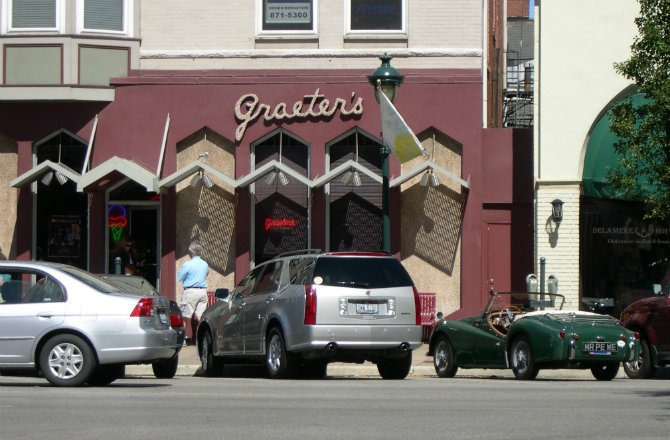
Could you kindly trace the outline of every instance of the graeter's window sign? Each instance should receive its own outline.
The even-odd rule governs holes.
[[[288,219],[284,218],[280,219],[265,218],[265,230],[267,231],[271,229],[281,230],[282,229],[291,229],[296,227],[296,219]]]
[[[332,102],[320,93],[318,87],[313,94],[305,95],[302,100],[298,100],[290,108],[286,103],[281,102],[273,106],[261,102],[256,94],[251,93],[241,96],[238,100],[235,107],[235,116],[239,122],[235,136],[237,142],[242,139],[248,125],[261,116],[267,121],[298,118],[321,117],[321,116],[330,117],[339,110],[341,115],[345,116],[352,115],[361,115],[363,111],[363,97],[356,98],[354,91],[351,95],[351,106],[347,107],[347,101],[342,98],[337,98]]]

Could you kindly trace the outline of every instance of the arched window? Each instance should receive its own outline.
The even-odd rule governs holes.
[[[35,226],[36,239],[34,259],[63,262],[87,269],[87,206],[88,197],[86,193],[77,193],[75,184],[58,173],[49,173],[37,183]],[[38,164],[47,160],[65,165],[77,172],[81,171],[86,152],[87,145],[84,140],[63,129],[34,144],[35,161]]]
[[[362,173],[353,170],[330,182],[329,187],[328,219],[329,223],[329,250],[334,251],[349,251],[377,250],[382,248],[382,212],[381,185]],[[328,163],[331,170],[352,159],[380,176],[382,164],[381,144],[361,131],[357,129],[328,145]]]
[[[266,261],[283,252],[309,248],[309,188],[280,170],[276,170],[269,173],[261,179],[255,182],[251,190],[252,200],[251,207],[254,220],[254,230],[253,234],[254,252],[253,259],[256,264]],[[256,169],[273,160],[281,163],[304,176],[309,176],[309,149],[307,143],[281,129],[252,144],[252,166]]]

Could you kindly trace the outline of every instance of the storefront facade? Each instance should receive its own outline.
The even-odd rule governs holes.
[[[607,182],[608,169],[618,166],[613,145],[617,140],[609,129],[609,109],[624,99],[641,100],[633,83],[615,72],[613,65],[630,57],[630,49],[637,32],[634,20],[639,13],[639,5],[635,2],[613,6],[611,2],[603,0],[586,4],[576,1],[562,2],[559,6],[548,1],[536,6],[536,60],[539,66],[535,136],[535,260],[545,257],[547,274],[553,274],[559,279],[559,292],[566,295],[570,307],[595,310],[618,316],[625,306],[635,300],[652,294],[654,284],[666,283],[670,269],[670,236],[668,226],[644,219],[641,201],[625,201]],[[553,200],[563,201],[563,217],[558,222],[551,217]],[[565,33],[566,26],[574,30],[569,35]],[[575,76],[575,66],[580,66]]]
[[[311,248],[333,251],[381,249],[381,198],[380,111],[367,77],[379,64],[378,57],[387,51],[405,78],[394,104],[430,155],[402,164],[390,158],[391,251],[408,269],[420,292],[436,293],[436,310],[455,317],[479,312],[492,290],[520,289],[531,262],[530,139],[525,131],[486,128],[487,74],[483,37],[490,32],[486,5],[464,2],[446,5],[428,1],[389,0],[383,8],[371,8],[366,1],[339,2],[259,0],[224,15],[218,6],[199,4],[190,13],[174,14],[179,5],[124,0],[112,14],[124,22],[93,21],[80,27],[79,9],[62,6],[62,23],[38,33],[7,15],[2,44],[12,48],[3,59],[8,72],[32,71],[30,64],[22,61],[47,50],[53,65],[48,78],[5,75],[0,92],[0,181],[7,190],[0,197],[8,212],[0,224],[0,245],[5,258],[40,259],[67,262],[100,274],[125,269],[115,258],[131,248],[133,266],[170,298],[178,298],[181,289],[175,277],[193,240],[202,243],[210,267],[209,288],[232,287],[251,267],[282,252]],[[305,10],[308,18],[275,21],[275,6]],[[197,7],[211,9],[204,22]]]

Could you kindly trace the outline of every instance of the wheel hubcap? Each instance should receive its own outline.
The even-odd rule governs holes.
[[[274,372],[278,371],[281,365],[281,360],[282,350],[280,338],[276,335],[272,336],[268,349],[268,363],[270,367]]]
[[[76,345],[68,343],[63,343],[52,348],[49,357],[49,366],[51,373],[62,379],[71,379],[77,376],[83,367],[84,363],[84,358],[82,353]]]
[[[447,368],[448,364],[447,359],[446,346],[445,348],[444,344],[440,344],[437,351],[436,350],[435,362],[436,366],[439,370],[443,370]]]
[[[528,366],[528,353],[523,348],[519,347],[515,352],[513,360],[514,360],[514,366],[518,371],[522,372],[526,370]]]

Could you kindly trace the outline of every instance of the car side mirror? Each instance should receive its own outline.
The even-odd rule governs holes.
[[[226,300],[229,296],[230,292],[228,288],[217,288],[214,293],[215,298],[218,300]]]
[[[444,317],[443,311],[442,313],[441,311],[436,314],[437,320],[442,320]]]

